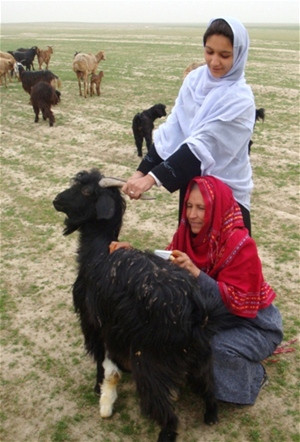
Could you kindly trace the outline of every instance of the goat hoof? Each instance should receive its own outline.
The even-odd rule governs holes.
[[[218,418],[217,414],[213,413],[205,413],[204,420],[205,424],[211,426],[217,423],[218,422]]]
[[[161,430],[161,433],[160,431],[159,436],[157,442],[175,442],[177,437],[177,433],[175,431],[167,430]]]
[[[107,405],[100,405],[100,414],[101,418],[108,418],[112,416],[113,412],[113,408],[109,405],[105,404]]]
[[[100,396],[100,386],[97,382],[94,387],[94,393],[98,396]]]

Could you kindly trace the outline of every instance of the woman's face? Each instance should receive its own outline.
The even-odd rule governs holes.
[[[186,203],[186,217],[190,226],[191,230],[193,234],[198,234],[204,225],[205,205],[203,197],[201,193],[197,184],[195,184],[192,189],[190,193],[189,197]]]
[[[207,38],[204,50],[204,56],[209,69],[211,73],[214,78],[218,78],[222,77],[229,72],[233,65],[233,47],[229,38],[222,35],[213,34]]]

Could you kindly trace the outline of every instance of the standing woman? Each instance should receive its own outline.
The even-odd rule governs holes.
[[[180,188],[179,215],[180,220],[185,192],[191,177],[202,175],[213,175],[225,182],[232,190],[240,206],[246,227],[251,231],[250,210],[250,196],[253,185],[252,180],[252,172],[248,152],[248,148],[255,122],[255,103],[251,89],[245,82],[244,71],[248,55],[249,41],[247,30],[239,21],[233,18],[218,18],[211,21],[203,37],[204,53],[206,64],[190,72],[184,80],[172,111],[166,121],[154,133],[154,144],[139,166],[137,170],[123,187],[123,191],[132,198],[137,199],[155,184],[162,185],[172,193]]]

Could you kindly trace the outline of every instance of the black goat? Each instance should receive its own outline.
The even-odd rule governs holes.
[[[32,67],[33,71],[34,70],[34,66],[33,64],[34,58],[37,54],[37,50],[38,48],[37,46],[33,46],[33,47],[28,49],[22,48],[20,48],[16,51],[7,51],[12,55],[13,55],[16,61],[22,63],[26,68],[26,70],[30,71]]]
[[[255,122],[259,121],[260,120],[264,121],[265,117],[265,109],[263,108],[258,108],[260,109],[256,109],[255,118]],[[250,156],[251,149],[252,144],[253,146],[253,141],[251,140],[250,139],[248,146],[248,153]]]
[[[51,108],[52,105],[56,105],[60,100],[60,96],[61,96],[60,92],[55,90],[48,82],[40,81],[33,86],[31,90],[31,103],[33,107],[33,110],[35,114],[35,122],[37,123],[39,120],[39,111],[41,111],[43,116],[43,120],[49,119],[49,126],[52,127],[55,121],[55,118]]]
[[[97,364],[97,376],[96,391],[101,385],[100,413],[103,418],[111,415],[113,403],[116,398],[116,385],[120,375],[118,368],[131,371],[140,397],[141,410],[161,426],[158,442],[176,441],[178,419],[173,409],[172,402],[180,387],[188,380],[197,394],[202,395],[205,401],[204,421],[208,424],[217,423],[217,405],[214,395],[210,339],[216,331],[226,326],[232,326],[233,316],[229,314],[224,305],[207,293],[201,293],[197,280],[185,270],[149,252],[144,252],[134,249],[119,249],[109,255],[109,243],[117,240],[121,228],[125,205],[119,189],[113,187],[103,188],[99,182],[103,177],[97,169],[83,171],[77,174],[71,187],[57,195],[53,202],[55,209],[66,214],[64,235],[79,230],[78,275],[73,288],[73,299],[75,310],[79,315],[87,352],[93,356]]]
[[[31,94],[31,90],[34,85],[41,81],[49,83],[53,86],[58,87],[61,85],[61,82],[58,76],[57,76],[49,70],[31,71],[25,71],[24,67],[18,62],[16,65],[23,88],[27,93]]]
[[[134,117],[132,121],[132,129],[133,133],[138,154],[138,156],[142,157],[142,151],[143,139],[145,138],[147,148],[148,152],[152,144],[152,132],[154,128],[154,120],[161,117],[166,116],[166,106],[163,104],[155,104],[155,105],[146,110],[144,110],[140,113],[137,113]]]

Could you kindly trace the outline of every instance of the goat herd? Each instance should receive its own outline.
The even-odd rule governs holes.
[[[5,88],[7,85],[7,76],[10,81],[13,76],[17,77],[22,84],[24,90],[30,95],[30,99],[35,115],[35,122],[39,122],[39,112],[41,111],[44,120],[49,120],[49,126],[52,127],[55,121],[51,107],[59,103],[62,94],[56,89],[61,86],[61,82],[57,75],[50,71],[48,68],[53,51],[52,45],[43,50],[34,46],[28,49],[19,48],[15,51],[0,52],[0,82],[4,81]],[[100,88],[101,81],[104,75],[101,69],[97,75],[96,71],[101,60],[105,60],[105,55],[103,51],[100,51],[94,55],[89,53],[75,52],[72,65],[78,81],[79,95],[86,98],[89,93],[92,97],[96,92],[99,97],[101,93]],[[138,156],[142,156],[142,145],[144,139],[148,150],[152,143],[152,133],[154,126],[154,120],[166,115],[166,106],[162,104],[157,104],[135,115],[132,122],[132,129],[137,150]],[[34,70],[33,60],[37,56],[39,70]],[[45,63],[46,69],[42,70],[43,64]],[[82,81],[83,83],[83,93],[82,90]]]
[[[35,115],[35,122],[39,121],[39,112],[41,111],[44,120],[49,119],[49,125],[53,126],[55,119],[51,107],[60,101],[61,93],[56,89],[61,83],[58,77],[48,69],[53,50],[52,45],[43,50],[35,46],[27,49],[23,48],[19,48],[14,51],[0,52],[0,81],[4,80],[5,87],[7,87],[7,76],[11,79],[15,75],[22,83],[23,89],[29,93],[31,102]],[[103,74],[103,70],[96,74],[96,70],[99,62],[105,59],[104,52],[102,51],[95,55],[91,54],[75,53],[73,63],[73,69],[76,74],[78,80],[80,96],[82,95],[81,88],[81,80],[84,84],[84,98],[88,93],[88,81],[90,76],[90,87],[89,92],[91,96],[95,93],[95,87],[98,97],[100,94],[100,85]],[[35,57],[37,57],[39,70],[35,72],[33,62]],[[44,63],[47,70],[41,70]]]

